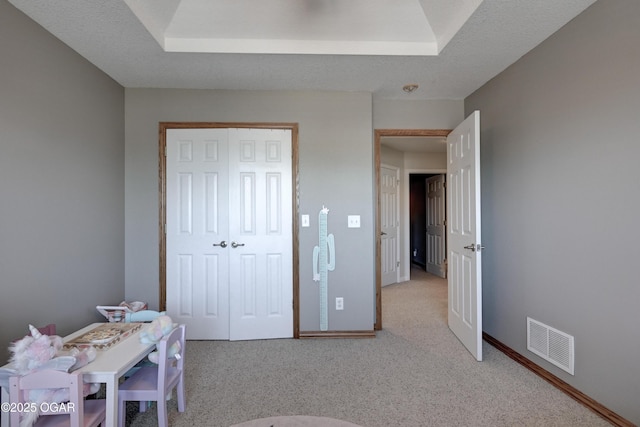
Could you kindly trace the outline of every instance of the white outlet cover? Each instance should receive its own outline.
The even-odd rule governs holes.
[[[348,215],[348,228],[360,228],[360,215]]]

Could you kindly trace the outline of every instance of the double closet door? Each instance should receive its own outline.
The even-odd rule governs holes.
[[[176,322],[187,324],[188,339],[242,340],[293,337],[292,158],[291,130],[278,129],[250,129],[204,128],[200,129],[168,129],[166,137],[166,312]]]

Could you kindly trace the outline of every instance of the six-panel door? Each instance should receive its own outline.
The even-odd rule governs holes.
[[[291,130],[251,129],[213,129],[167,129],[167,202],[167,246],[166,264],[167,313],[177,322],[187,324],[188,339],[254,339],[291,337],[293,333],[292,285],[292,225]]]

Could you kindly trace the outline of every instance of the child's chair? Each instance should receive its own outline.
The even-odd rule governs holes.
[[[45,335],[50,336],[56,335],[56,324],[52,323],[50,323],[45,326],[37,328],[41,334]]]
[[[105,400],[83,400],[83,383],[82,374],[78,372],[69,373],[55,370],[41,370],[21,376],[14,376],[10,378],[10,402],[17,408],[25,408],[23,412],[11,412],[11,426],[19,426],[20,421],[24,418],[33,415],[33,410],[37,410],[39,416],[33,427],[96,427],[105,421]],[[63,404],[48,401],[40,402],[25,402],[24,393],[30,390],[48,390],[51,389],[67,389],[69,394],[69,401]]]
[[[56,335],[56,324],[52,323],[44,326],[40,327],[37,328],[39,332],[43,335],[52,336]],[[20,339],[16,339],[11,342],[14,342],[19,341],[21,338]]]
[[[184,374],[184,362],[186,329],[185,325],[180,325],[174,329],[157,344],[159,355],[159,362],[157,366],[147,366],[139,368],[136,372],[119,386],[118,395],[118,413],[119,417],[118,424],[121,427],[125,426],[126,401],[140,401],[140,412],[146,411],[147,402],[153,401],[157,402],[158,420],[158,427],[167,427],[168,423],[166,402],[173,389],[177,390],[178,411],[183,413],[185,409]],[[180,342],[180,351],[173,356],[168,351],[175,342]]]

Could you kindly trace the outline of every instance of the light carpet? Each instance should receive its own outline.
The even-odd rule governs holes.
[[[284,416],[280,417],[272,417],[259,419],[237,424],[231,427],[360,427],[358,425],[348,422],[325,417],[301,416]]]
[[[486,343],[483,344],[484,362],[476,362],[447,327],[447,282],[421,271],[412,271],[412,281],[383,287],[383,330],[373,339],[324,339],[247,341],[235,342],[213,341],[188,341],[186,353],[187,410],[178,414],[174,398],[169,405],[169,419],[171,427],[227,427],[261,418],[303,415],[334,418],[365,427],[467,426],[592,427],[609,426],[609,423]],[[143,414],[134,413],[132,406],[127,422],[133,427],[157,427],[155,407]]]

